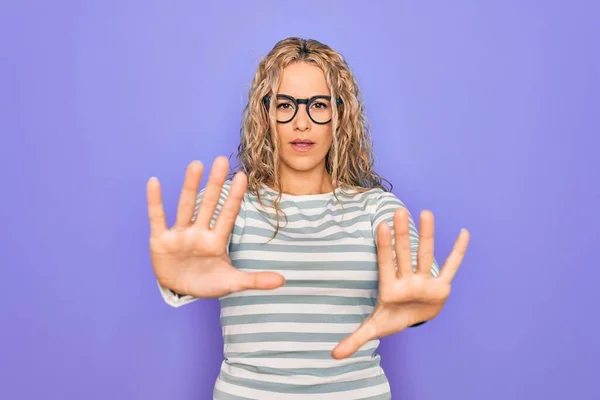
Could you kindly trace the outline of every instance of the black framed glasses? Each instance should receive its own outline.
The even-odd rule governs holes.
[[[297,114],[300,103],[306,105],[306,111],[309,117],[314,123],[322,125],[331,122],[332,116],[331,96],[323,95],[319,95],[306,99],[297,99],[291,96],[279,93],[276,97],[277,101],[276,108],[276,118],[277,122],[283,124],[291,122]],[[265,95],[264,100],[265,105],[269,110],[271,97]],[[342,100],[337,97],[336,102],[337,106],[342,104]]]

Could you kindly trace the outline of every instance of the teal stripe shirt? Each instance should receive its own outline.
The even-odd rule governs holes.
[[[379,340],[371,340],[348,359],[336,360],[331,357],[331,350],[345,337],[354,331],[373,310],[377,300],[378,276],[376,245],[376,230],[379,223],[386,221],[393,230],[393,212],[404,205],[393,193],[378,188],[362,193],[336,190],[337,200],[333,193],[299,196],[284,194],[280,203],[281,210],[288,218],[281,214],[278,235],[271,241],[276,225],[275,209],[260,205],[254,194],[247,191],[229,241],[229,255],[235,267],[247,271],[275,271],[287,278],[284,287],[268,291],[251,290],[220,297],[224,358],[215,384],[213,398],[220,400],[259,399],[263,400],[326,399],[391,399],[390,385],[380,363]],[[176,307],[198,300],[191,296],[180,296],[159,285],[163,297],[169,305]],[[418,244],[418,235],[414,221],[409,218],[414,268]],[[278,196],[274,190],[263,185],[260,199],[268,206]],[[224,186],[213,224],[226,198],[231,184],[229,179]],[[439,268],[434,260],[431,273],[436,276]],[[196,207],[196,212],[203,194],[201,190]]]

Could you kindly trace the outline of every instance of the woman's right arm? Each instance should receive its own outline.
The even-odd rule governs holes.
[[[247,185],[247,179],[244,173],[239,173],[230,181],[226,180],[229,164],[226,157],[218,157],[214,163],[206,187],[197,195],[203,170],[203,164],[197,161],[191,163],[188,167],[178,206],[176,221],[171,228],[167,227],[159,183],[156,178],[151,178],[147,183],[148,210],[150,225],[150,250],[153,270],[156,276],[159,287],[165,301],[176,308],[200,298],[217,298],[231,293],[249,289],[273,289],[284,285],[284,278],[279,274],[271,272],[247,272],[236,269],[232,264],[228,254],[233,227],[241,209]]]
[[[198,300],[199,297],[178,293],[162,285],[157,281],[159,291],[164,301],[169,305],[176,308]],[[223,185],[217,206],[210,225],[213,227],[219,213],[222,208],[229,193],[229,190],[231,186],[231,180],[227,180]],[[203,189],[197,194],[193,215],[191,219],[192,224],[196,219],[199,208],[205,189]],[[231,242],[232,234],[230,234],[227,243],[227,255],[229,252],[229,246]],[[242,200],[241,209],[243,211],[244,204]],[[239,215],[244,213],[239,213]]]

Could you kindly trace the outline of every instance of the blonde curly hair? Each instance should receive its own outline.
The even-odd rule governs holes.
[[[263,101],[265,96],[276,96],[284,68],[291,63],[304,62],[318,66],[324,73],[333,99],[339,97],[342,101],[341,106],[332,101],[332,120],[333,144],[326,157],[326,169],[335,187],[343,191],[348,189],[361,192],[374,188],[380,188],[386,191],[391,190],[392,185],[388,188],[384,187],[383,181],[390,183],[373,170],[374,157],[369,129],[365,116],[365,110],[358,85],[347,63],[341,54],[327,45],[316,40],[291,37],[279,41],[267,55],[259,63],[248,94],[248,101],[243,114],[240,143],[237,150],[238,167],[234,168],[230,177],[240,171],[246,173],[248,180],[248,190],[256,195],[262,205],[259,190],[262,185],[278,188],[279,194],[271,207],[275,208],[277,216],[277,226],[276,235],[279,228],[280,203],[282,190],[279,173],[278,138],[277,133],[274,101],[268,110]]]

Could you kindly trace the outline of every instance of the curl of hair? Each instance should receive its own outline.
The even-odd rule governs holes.
[[[343,56],[329,46],[316,40],[291,37],[279,41],[273,48],[260,62],[253,78],[242,120],[240,143],[237,150],[237,166],[232,170],[230,178],[238,172],[244,172],[248,178],[248,190],[257,196],[259,203],[264,206],[260,196],[261,185],[277,188],[279,193],[271,207],[275,209],[277,222],[274,238],[279,230],[280,203],[282,195],[282,188],[279,173],[278,141],[276,132],[275,102],[270,102],[271,106],[268,111],[263,100],[265,96],[275,97],[284,68],[292,63],[301,62],[310,63],[323,69],[332,98],[340,97],[343,103],[338,106],[334,100],[332,104],[332,124],[333,140],[332,147],[326,157],[326,169],[332,180],[335,189],[356,191],[360,193],[377,187],[390,192],[392,184],[374,171],[374,156],[368,123],[365,117],[365,109],[357,82]],[[389,188],[384,186],[383,181],[389,183]]]

